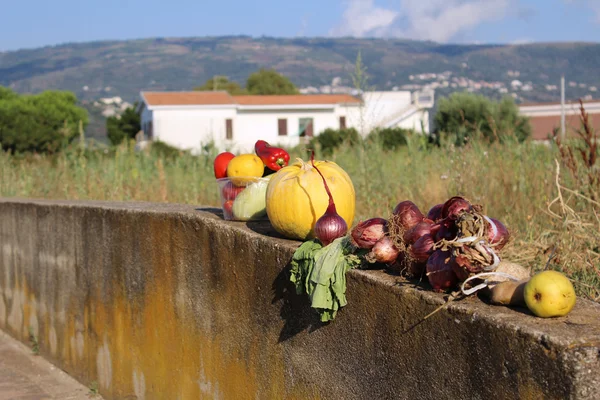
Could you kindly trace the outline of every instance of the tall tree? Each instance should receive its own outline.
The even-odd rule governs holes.
[[[274,95],[297,94],[298,90],[294,84],[286,77],[280,74],[276,71],[272,69],[260,69],[260,70],[250,75],[246,84],[246,89],[250,94],[263,95]]]
[[[490,141],[501,140],[512,137],[522,141],[529,137],[531,133],[531,128],[528,118],[520,115],[518,108],[511,97],[506,97],[500,102],[493,101],[481,95],[464,92],[452,93],[449,97],[441,98],[438,102],[438,109],[434,118],[436,130],[440,137],[450,137],[455,139],[457,144],[463,143],[467,137],[473,137],[480,136]]]
[[[141,127],[140,115],[136,112],[137,105],[134,105],[125,109],[121,115],[108,117],[106,121],[107,135],[110,141],[113,145],[117,145],[127,139],[134,139],[137,133],[140,131]]]
[[[246,93],[245,91],[237,82],[231,81],[226,77],[217,75],[209,79],[202,85],[194,88],[194,90],[201,91],[226,91],[232,95],[242,94]]]
[[[14,99],[18,97],[18,94],[11,89],[6,87],[0,86],[0,101],[5,100]]]
[[[35,95],[18,95],[2,87],[0,91],[0,144],[3,150],[9,150],[15,152],[55,152],[61,150],[77,136],[80,123],[84,129],[88,122],[88,116],[87,111],[77,105],[77,98],[73,93],[64,91],[48,91]]]

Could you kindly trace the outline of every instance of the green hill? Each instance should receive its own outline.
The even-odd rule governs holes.
[[[274,68],[286,75],[299,87],[328,85],[336,76],[341,78],[340,85],[351,86],[350,74],[359,50],[367,69],[370,84],[378,90],[390,90],[394,87],[447,81],[448,86],[435,89],[438,96],[467,88],[455,82],[470,81],[470,89],[497,98],[505,93],[488,85],[492,83],[502,84],[512,93],[510,82],[518,78],[527,89],[517,91],[518,101],[555,101],[560,99],[559,91],[545,85],[559,85],[560,75],[564,74],[571,85],[567,85],[567,98],[576,98],[597,93],[593,90],[600,87],[600,43],[556,43],[513,45],[443,45],[438,43],[393,39],[318,38],[255,38],[238,36],[233,37],[165,38],[68,44],[0,53],[0,85],[9,86],[20,92],[37,92],[47,89],[62,89],[74,91],[80,99],[89,101],[104,97],[119,96],[130,102],[137,100],[140,90],[189,90],[215,75],[224,75],[243,84],[250,73],[262,67]],[[409,79],[411,75],[444,72],[446,78]]]

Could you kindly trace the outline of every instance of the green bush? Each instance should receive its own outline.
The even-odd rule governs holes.
[[[376,129],[369,134],[368,139],[369,142],[376,143],[380,145],[384,150],[395,150],[402,146],[406,146],[408,142],[407,138],[414,133],[412,130],[396,127],[394,128],[388,128]]]
[[[155,140],[150,143],[150,152],[152,156],[169,160],[175,159],[179,157],[184,154],[189,153],[188,151],[181,150],[164,142],[157,140]]]
[[[134,139],[137,134],[141,129],[140,115],[136,112],[137,103],[130,107],[126,108],[121,115],[108,117],[106,120],[107,135],[112,145],[117,145],[126,139]]]
[[[360,142],[361,140],[357,130],[353,128],[337,129],[328,128],[322,132],[311,140],[311,147],[318,145],[324,156],[329,156],[338,148],[342,145],[346,144],[351,146]]]
[[[272,69],[266,69],[262,68],[258,71],[253,73],[247,78],[246,89],[249,94],[256,95],[286,95],[297,94],[298,90],[294,84],[285,76]]]
[[[53,153],[63,149],[78,135],[80,129],[84,129],[88,122],[88,116],[87,111],[77,105],[77,98],[73,93],[64,91],[48,91],[35,95],[19,95],[6,88],[0,88],[0,145],[2,150],[14,152],[44,152]]]
[[[531,134],[531,127],[527,117],[521,116],[518,109],[512,98],[507,97],[497,103],[481,95],[462,92],[452,94],[448,97],[442,98],[438,101],[438,109],[434,119],[436,134],[439,140],[449,140],[460,146],[472,138],[483,138],[488,141],[503,141],[515,139],[521,142],[528,138]]]

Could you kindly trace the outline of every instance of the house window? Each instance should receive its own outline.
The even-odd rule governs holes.
[[[226,119],[226,139],[228,140],[232,140],[233,138],[233,132],[232,119]]]
[[[287,136],[288,132],[287,131],[287,119],[278,119],[278,135],[281,136]]]
[[[340,116],[339,119],[339,128],[342,129],[346,129],[346,117],[344,116]]]
[[[313,135],[313,119],[311,118],[300,118],[299,121],[299,136],[304,137],[312,137]]]

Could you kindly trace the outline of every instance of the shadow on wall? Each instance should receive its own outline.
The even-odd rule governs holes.
[[[285,322],[279,336],[279,343],[284,342],[307,329],[311,333],[323,327],[329,323],[322,323],[317,313],[310,307],[310,303],[307,296],[297,294],[294,284],[290,280],[290,270],[291,266],[289,262],[280,272],[277,276],[272,285],[273,296],[272,305],[281,302],[280,317]]]
[[[328,324],[321,322],[319,316],[310,306],[309,300],[306,296],[297,294],[294,284],[290,280],[291,259],[283,269],[279,273],[273,282],[271,287],[273,294],[272,304],[281,303],[280,314],[281,319],[284,321],[284,325],[280,333],[278,343],[284,342],[298,334],[306,330],[313,332]],[[250,221],[246,222],[246,226],[253,231],[266,236],[282,239],[287,239],[275,230],[267,220],[261,221]],[[222,209],[213,207],[201,207],[194,210],[201,211],[210,213],[223,219],[223,213]]]

